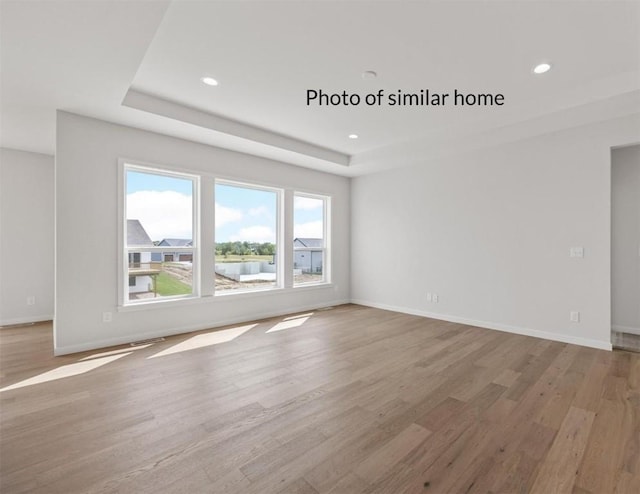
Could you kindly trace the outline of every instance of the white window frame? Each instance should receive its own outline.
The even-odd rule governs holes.
[[[331,212],[331,196],[304,192],[300,191],[294,191],[293,196],[294,206],[296,197],[300,197],[321,200],[323,203],[323,235],[322,258],[323,268],[322,273],[323,275],[322,280],[309,282],[297,283],[293,280],[293,288],[297,288],[314,286],[327,284],[331,284],[331,242],[330,233],[331,229],[330,224]],[[292,247],[293,252],[291,264],[291,268],[293,271],[296,252],[305,252],[318,251],[317,247],[313,248],[309,247],[295,247],[293,243],[295,239],[295,205],[292,216],[292,236],[290,244]]]
[[[267,185],[262,185],[258,183],[249,183],[241,181],[221,178],[216,178],[214,182],[214,205],[215,203],[215,189],[217,185],[221,185],[262,191],[273,192],[276,196],[276,281],[275,285],[259,288],[242,288],[231,290],[218,290],[214,285],[214,297],[221,297],[276,290],[284,288],[284,275],[285,271],[283,254],[284,224],[283,211],[284,189]],[[214,245],[218,243],[215,237],[215,225],[214,227]],[[215,248],[214,250],[214,265],[215,263]],[[215,222],[215,210],[214,212],[214,224]]]
[[[179,300],[199,298],[201,293],[200,252],[200,183],[201,179],[200,175],[152,165],[145,165],[127,160],[120,160],[119,165],[120,182],[119,219],[120,223],[119,236],[119,263],[121,267],[119,271],[119,301],[121,306],[128,306],[153,304]],[[192,253],[192,293],[188,294],[136,300],[129,300],[129,267],[128,256],[129,252],[163,252],[167,250],[166,246],[153,246],[143,248],[137,247],[127,247],[127,175],[129,171],[189,180],[192,181],[192,247],[170,247],[172,252],[187,252]]]

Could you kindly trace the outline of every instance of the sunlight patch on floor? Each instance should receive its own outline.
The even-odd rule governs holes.
[[[88,356],[79,360],[84,361],[111,355],[116,355],[124,353],[129,353],[133,351],[146,348],[153,345],[151,343],[150,344],[140,345],[134,347],[130,347],[109,351],[99,353]]]
[[[314,315],[313,311],[312,313],[311,311],[310,313],[300,314],[283,318],[283,321],[287,321],[295,319],[304,318],[308,319],[310,317]]]
[[[284,319],[268,330],[267,329],[266,333],[270,333],[290,329],[302,326],[313,314],[312,313],[289,317]]]
[[[149,359],[168,355],[200,348],[219,344],[229,342],[257,326],[257,323],[223,330],[218,330],[203,334],[199,334],[159,352],[147,358]]]
[[[52,381],[69,377],[80,375],[100,367],[132,353],[131,352],[108,356],[86,361],[80,361],[76,363],[64,365],[58,368],[51,370],[1,389],[0,392],[16,389],[28,386]]]

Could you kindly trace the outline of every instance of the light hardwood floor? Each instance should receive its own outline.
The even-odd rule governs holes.
[[[50,324],[0,330],[1,369],[0,490],[3,494],[25,492],[58,493],[94,492],[149,493],[397,493],[636,493],[640,492],[640,354],[602,351],[352,305],[295,317],[270,319],[217,332],[202,331],[134,349],[128,346],[53,358]]]

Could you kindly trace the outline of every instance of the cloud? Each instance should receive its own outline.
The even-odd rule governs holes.
[[[127,219],[138,219],[152,240],[161,240],[165,238],[192,238],[192,196],[173,191],[138,191],[127,195]]]
[[[267,216],[269,215],[269,211],[267,207],[263,205],[254,208],[250,208],[248,212],[249,216],[260,216],[262,215]]]
[[[215,202],[215,215],[216,227],[220,227],[226,224],[234,222],[241,221],[243,217],[242,211],[240,210],[227,207],[221,205]]]
[[[234,242],[237,241],[243,241],[263,243],[268,242],[275,243],[276,234],[269,226],[263,226],[257,225],[240,229],[236,234],[230,236],[230,241]]]
[[[294,201],[294,209],[308,210],[313,209],[322,208],[324,200],[307,197],[299,196],[295,196]]]
[[[315,221],[304,223],[294,225],[294,237],[299,238],[323,238],[323,223],[320,219],[320,221]]]

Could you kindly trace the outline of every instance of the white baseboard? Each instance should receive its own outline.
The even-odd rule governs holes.
[[[24,317],[0,320],[0,327],[41,322],[53,320],[54,316],[51,314],[47,314],[45,315],[40,315]]]
[[[435,319],[500,331],[567,343],[594,348],[608,350],[612,350],[612,345],[610,341],[603,341],[577,337],[569,335],[554,333],[492,322],[476,320],[445,314],[434,313],[403,307],[394,306],[367,301],[362,300],[352,299],[351,303],[397,312],[420,316]]]
[[[636,327],[626,326],[616,325],[612,325],[611,329],[614,331],[622,333],[627,333],[636,335],[640,335],[640,328]]]
[[[310,305],[294,307],[290,307],[285,312],[281,310],[247,314],[247,317],[241,317],[201,324],[141,333],[89,342],[83,344],[54,347],[54,355],[58,356],[92,350],[101,349],[107,347],[126,344],[133,342],[156,338],[165,337],[208,329],[214,329],[229,325],[245,323],[273,317],[278,317],[304,311],[317,310],[326,307],[340,305],[349,303],[349,300],[334,300],[336,301],[326,302],[321,305]]]

